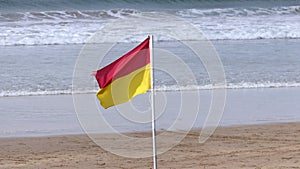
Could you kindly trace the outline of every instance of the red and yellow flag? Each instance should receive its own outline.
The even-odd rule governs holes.
[[[132,99],[135,95],[146,93],[151,87],[151,79],[150,56],[150,39],[149,37],[139,45],[112,63],[101,69],[96,72],[95,76],[100,88],[101,89],[97,92],[97,96],[100,101],[101,105],[106,108],[119,104],[124,103]]]

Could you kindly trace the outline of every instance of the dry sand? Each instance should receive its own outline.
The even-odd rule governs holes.
[[[300,123],[290,123],[286,124],[276,124],[228,127],[224,128],[218,128],[216,132],[205,144],[198,144],[199,131],[191,131],[188,135],[181,143],[173,148],[169,151],[158,156],[158,168],[176,168],[180,169],[185,168],[300,168]],[[152,158],[126,158],[115,155],[102,149],[98,146],[85,135],[73,135],[69,136],[38,137],[26,138],[0,138],[0,168],[23,168],[27,169],[46,168],[114,168],[152,168]],[[150,135],[149,133],[136,133],[132,135],[142,137],[146,137]],[[131,149],[130,144],[127,149]]]

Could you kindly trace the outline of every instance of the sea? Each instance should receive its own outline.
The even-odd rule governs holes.
[[[223,125],[252,124],[264,122],[298,121],[300,112],[296,105],[300,84],[300,1],[294,0],[182,0],[150,1],[136,0],[132,1],[126,0],[88,0],[84,1],[78,0],[28,0],[24,1],[16,0],[0,0],[0,114],[1,120],[0,137],[81,133],[82,129],[77,119],[72,102],[72,82],[76,61],[84,45],[88,44],[90,38],[107,24],[126,17],[143,15],[144,13],[165,14],[173,15],[188,22],[201,32],[213,45],[223,65],[226,79],[226,84],[225,88],[229,90],[228,95],[231,104],[230,113],[224,118]],[[197,85],[182,84],[178,85],[174,79],[166,77],[163,73],[155,72],[155,89],[159,92],[177,92],[181,90],[200,90],[204,92],[214,89],[204,66],[194,57],[188,55],[186,51],[177,48],[176,42],[160,36],[153,41],[166,50],[176,52],[187,62],[200,64],[189,64],[195,75]],[[258,116],[249,120],[245,113],[260,112],[263,102],[268,108],[263,112],[269,112],[276,110],[274,105],[287,104],[281,106],[289,109],[290,114],[286,115],[267,113],[269,116]],[[107,60],[112,61],[122,54],[136,46],[144,36],[120,42],[120,48],[115,48],[117,54]],[[137,131],[136,127],[129,127],[124,125],[118,128],[123,131]],[[283,96],[291,100],[285,102],[274,98]],[[241,102],[245,94],[249,94],[250,101]],[[98,91],[96,86],[91,90],[82,92],[88,94]],[[167,129],[166,125],[160,125],[161,130]],[[147,126],[141,127],[142,131],[147,130]],[[239,110],[232,110],[235,104]],[[244,115],[236,115],[241,112],[245,111]],[[109,114],[105,114],[111,119],[113,115]],[[120,121],[116,120],[115,125],[119,125]],[[125,34],[129,30],[120,30]],[[290,93],[286,97],[283,91]],[[160,59],[155,60],[159,65]],[[198,41],[190,38],[191,41]],[[202,121],[206,117],[201,117]]]

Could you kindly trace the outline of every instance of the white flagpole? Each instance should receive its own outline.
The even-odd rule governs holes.
[[[155,115],[155,103],[154,96],[155,98],[154,83],[154,78],[153,55],[153,35],[150,35],[149,38],[150,38],[149,43],[150,57],[151,75],[151,89],[152,87],[151,94],[151,100],[152,118],[152,130],[153,148],[153,169],[157,169],[157,161],[156,144],[156,132]]]

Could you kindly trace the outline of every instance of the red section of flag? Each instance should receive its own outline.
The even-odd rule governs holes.
[[[118,59],[112,63],[101,69],[96,72],[95,76],[98,82],[100,88],[103,88],[110,84],[112,81],[123,76],[127,75],[136,70],[150,63],[150,57],[149,42],[150,38],[148,36],[148,38],[135,48]]]

